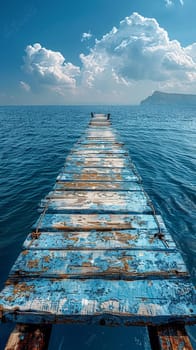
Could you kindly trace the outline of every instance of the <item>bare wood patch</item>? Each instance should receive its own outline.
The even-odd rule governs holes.
[[[50,336],[51,332],[51,325],[20,325],[18,324],[11,333],[5,348],[5,350],[25,350],[27,349],[32,350],[36,349],[37,350],[47,350]]]

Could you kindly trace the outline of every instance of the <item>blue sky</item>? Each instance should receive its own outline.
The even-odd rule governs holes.
[[[196,27],[195,22],[196,0],[82,0],[30,1],[17,0],[1,1],[0,20],[1,25],[0,38],[1,49],[0,54],[0,104],[117,104],[136,104],[155,90],[173,92],[196,93]]]

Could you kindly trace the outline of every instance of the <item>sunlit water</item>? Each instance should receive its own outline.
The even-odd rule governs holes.
[[[101,107],[73,106],[45,106],[43,107],[0,107],[0,178],[1,188],[0,211],[0,282],[2,287],[11,267],[20,251],[22,243],[38,216],[37,207],[39,202],[51,189],[69,151],[88,124],[90,112],[111,112],[114,129],[118,130],[143,180],[143,185],[153,202],[157,212],[161,214],[169,231],[172,235],[182,253],[193,280],[196,280],[196,245],[194,221],[195,207],[195,171],[196,139],[195,135],[196,117],[194,108],[188,107],[151,107],[105,106]],[[97,350],[110,349],[114,350],[121,349],[148,349],[146,334],[142,328],[114,328],[83,326],[54,326],[49,349],[62,349],[90,349]],[[1,325],[0,350],[4,348],[5,341],[12,326],[8,325]],[[189,327],[188,329],[194,349],[196,349],[196,327]]]

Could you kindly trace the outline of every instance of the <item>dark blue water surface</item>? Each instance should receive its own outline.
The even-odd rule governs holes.
[[[0,215],[0,286],[2,287],[11,267],[20,251],[22,243],[38,216],[37,207],[40,200],[50,191],[70,149],[87,126],[91,110],[98,112],[111,112],[113,125],[118,131],[124,141],[143,180],[144,187],[153,201],[157,211],[162,215],[168,229],[172,235],[182,253],[192,277],[195,283],[196,277],[196,245],[194,219],[196,198],[194,188],[196,182],[195,171],[196,139],[196,113],[194,108],[188,107],[163,107],[93,106],[31,106],[26,107],[0,107],[0,180],[1,186]],[[138,327],[126,328],[112,328],[89,326],[54,326],[49,349],[90,349],[97,350],[110,349],[114,350],[121,349],[148,349],[146,334],[143,329]],[[6,324],[0,326],[0,349],[3,349],[10,330],[12,326]],[[196,327],[187,327],[193,345],[196,350]]]

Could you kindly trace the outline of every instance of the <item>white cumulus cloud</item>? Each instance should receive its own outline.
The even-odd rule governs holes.
[[[161,28],[156,20],[152,18],[146,18],[134,12],[131,16],[125,18],[120,24],[118,28],[114,28],[107,34],[103,36],[101,40],[97,40],[95,45],[88,55],[81,54],[81,60],[83,65],[82,72],[85,77],[86,83],[91,87],[95,84],[97,80],[104,79],[104,77],[116,77],[116,81],[124,81],[126,84],[133,81],[148,80],[159,82],[174,79],[188,79],[188,73],[195,72],[196,67],[190,47],[188,55],[188,49],[183,49],[178,41],[169,39],[168,34],[163,28]]]
[[[163,89],[176,92],[192,92],[196,91],[196,43],[183,48],[178,40],[170,40],[167,31],[160,27],[156,19],[144,17],[137,13],[134,13],[121,21],[118,26],[114,27],[100,39],[95,41],[88,54],[81,53],[80,58],[81,62],[80,67],[76,66],[69,62],[65,62],[65,59],[61,53],[50,50],[43,47],[39,44],[30,45],[26,47],[25,66],[26,70],[40,85],[48,87],[54,93],[64,96],[64,89],[70,93],[69,97],[72,95],[76,102],[116,102],[120,103],[137,102],[154,89]]]
[[[41,84],[54,87],[55,86],[61,86],[64,88],[75,88],[76,84],[76,78],[80,73],[80,68],[76,66],[69,62],[65,62],[64,56],[59,52],[54,51],[47,49],[43,47],[39,43],[35,43],[37,44],[27,46],[25,51],[26,55],[24,58],[24,67],[27,72],[35,77]]]

